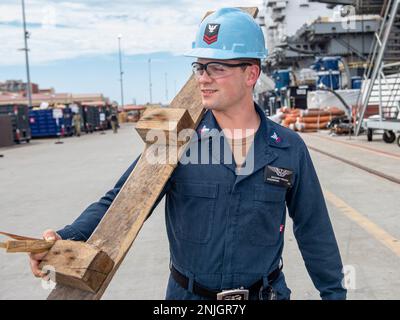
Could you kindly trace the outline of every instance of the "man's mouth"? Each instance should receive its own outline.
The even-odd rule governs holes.
[[[206,95],[211,95],[219,90],[205,89],[203,89],[201,90],[202,94],[208,96]]]

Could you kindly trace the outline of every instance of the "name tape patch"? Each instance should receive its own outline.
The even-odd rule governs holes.
[[[264,172],[264,182],[284,187],[288,188],[292,187],[293,179],[293,171],[288,169],[270,166],[266,166]]]

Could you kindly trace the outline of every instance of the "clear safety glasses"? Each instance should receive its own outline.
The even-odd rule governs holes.
[[[194,74],[197,79],[201,77],[205,71],[209,77],[215,79],[222,78],[228,76],[232,74],[232,68],[241,67],[251,66],[251,63],[247,63],[231,64],[220,62],[209,62],[204,64],[197,62],[192,62],[192,69]]]

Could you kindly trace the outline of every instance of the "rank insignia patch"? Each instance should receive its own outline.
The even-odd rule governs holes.
[[[217,41],[218,40],[218,36],[220,25],[221,24],[211,24],[211,23],[206,25],[205,31],[204,35],[203,40],[209,45]]]

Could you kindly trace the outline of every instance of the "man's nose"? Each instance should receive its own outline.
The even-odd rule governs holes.
[[[202,74],[198,78],[198,82],[202,84],[205,83],[209,83],[213,81],[213,80],[208,74],[205,69]]]

